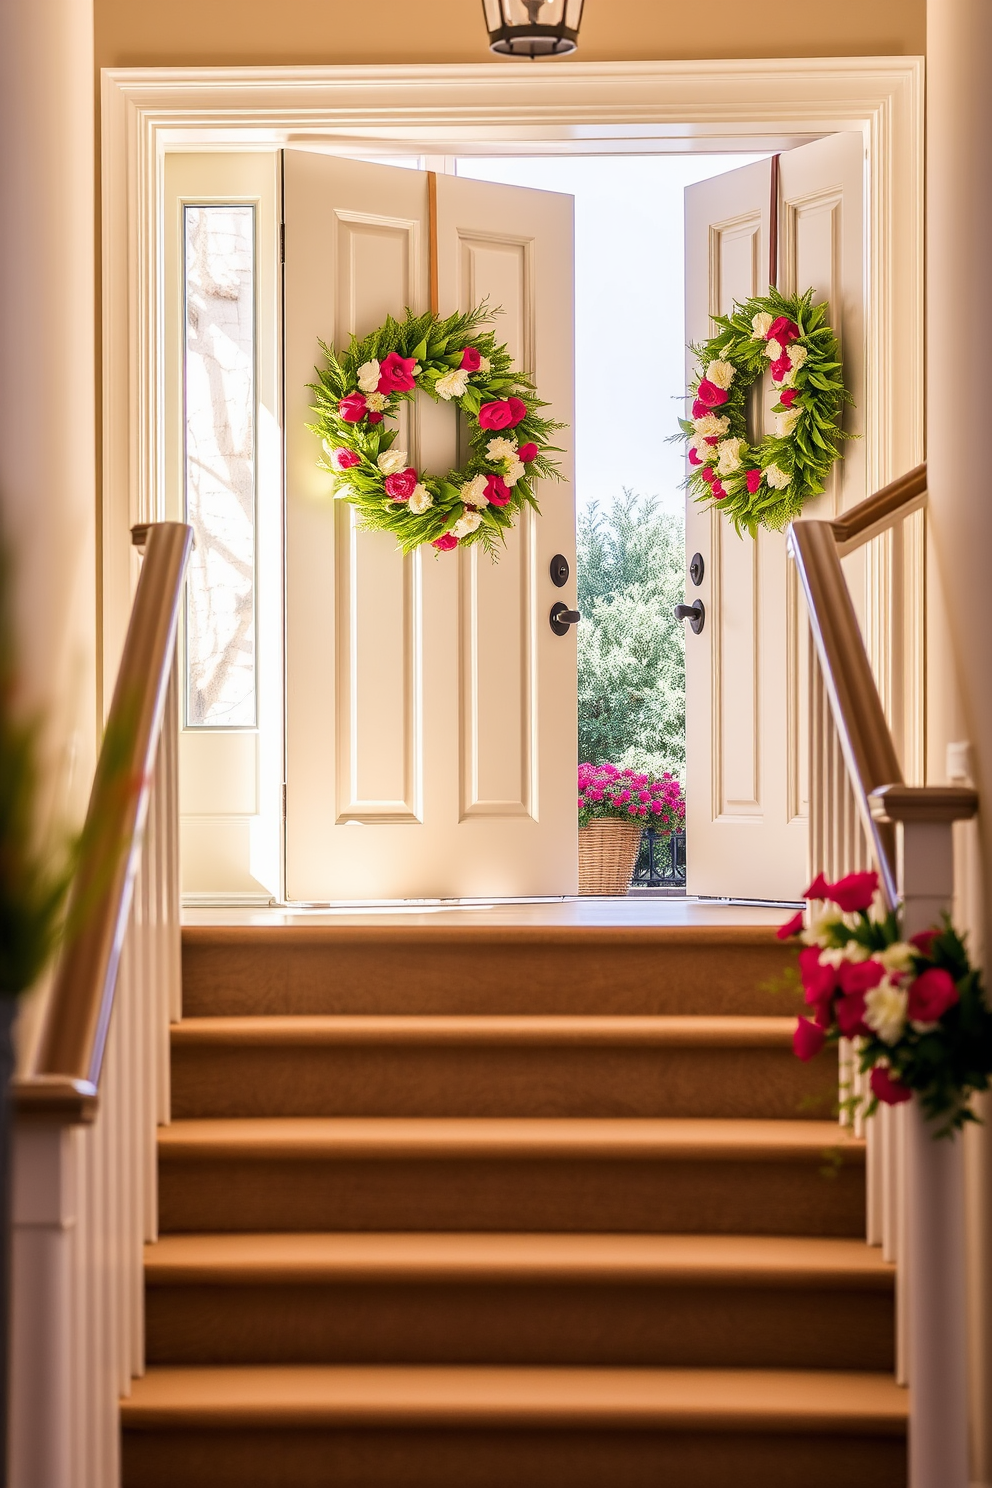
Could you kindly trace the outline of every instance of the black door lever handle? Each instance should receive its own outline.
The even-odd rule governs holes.
[[[677,620],[689,620],[691,628],[694,634],[700,634],[704,627],[705,621],[705,609],[702,601],[698,599],[691,605],[679,604],[674,607],[674,615]]]
[[[567,634],[569,627],[581,621],[581,615],[579,611],[570,609],[563,603],[559,601],[552,607],[549,618],[552,631],[557,635],[561,636]]]

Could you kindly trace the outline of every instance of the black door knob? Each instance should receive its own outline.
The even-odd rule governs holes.
[[[698,599],[691,605],[681,604],[674,606],[674,615],[677,620],[689,620],[691,628],[694,634],[700,634],[704,628],[705,618],[705,609],[702,601]]]
[[[553,632],[557,635],[561,636],[566,635],[570,626],[579,622],[581,618],[580,612],[569,609],[563,602],[557,602],[550,611],[550,625]]]
[[[689,575],[693,585],[698,587],[702,583],[705,572],[705,565],[703,557],[701,553],[697,552],[692,556],[689,566]]]
[[[562,587],[567,582],[570,571],[567,559],[561,554],[556,554],[552,559],[550,565],[550,576],[556,587]]]

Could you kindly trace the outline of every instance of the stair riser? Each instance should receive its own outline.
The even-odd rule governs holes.
[[[841,1169],[832,1180],[809,1161],[662,1161],[565,1159],[506,1160],[481,1156],[470,1160],[372,1161],[244,1158],[188,1159],[171,1152],[160,1164],[160,1224],[163,1232],[252,1231],[547,1231],[820,1235],[853,1237],[864,1234],[864,1169],[859,1163]]]
[[[177,1044],[172,1055],[172,1114],[175,1119],[272,1116],[625,1117],[828,1118],[836,1105],[836,1060],[803,1066],[788,1048],[553,1047],[344,1045],[288,1046]]]
[[[185,1016],[242,1016],[272,1014],[643,1014],[705,1014],[778,1015],[792,1011],[795,998],[769,988],[795,960],[794,951],[766,936],[733,944],[642,939],[622,944],[587,931],[570,939],[513,937],[495,941],[469,937],[446,942],[421,931],[419,939],[380,931],[364,937],[305,938],[265,935],[229,937],[186,931],[183,949],[183,999]]]
[[[698,1431],[563,1432],[524,1430],[289,1430],[212,1431],[184,1428],[172,1431],[124,1431],[122,1488],[285,1488],[418,1488],[584,1488],[756,1488],[898,1488],[906,1482],[906,1445],[898,1438]]]
[[[309,1364],[469,1364],[836,1369],[891,1371],[894,1366],[894,1317],[892,1292],[735,1286],[378,1284],[151,1286],[145,1295],[148,1363],[166,1365]]]

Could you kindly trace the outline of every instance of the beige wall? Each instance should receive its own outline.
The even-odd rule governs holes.
[[[95,46],[97,67],[117,66],[324,63],[476,62],[487,58],[480,0],[95,0]],[[614,60],[920,54],[925,48],[925,0],[709,0],[704,6],[671,0],[587,0],[579,57],[587,61]]]

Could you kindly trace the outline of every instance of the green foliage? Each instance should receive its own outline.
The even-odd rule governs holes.
[[[578,628],[579,758],[593,764],[608,762],[659,776],[666,770],[684,778],[685,750],[685,675],[683,627],[674,619],[673,609],[684,593],[684,524],[681,516],[660,511],[657,499],[641,499],[626,489],[604,512],[597,503],[580,514],[577,533],[578,605],[584,619]]]
[[[563,479],[551,455],[558,452],[550,437],[564,425],[539,414],[547,405],[537,397],[532,378],[514,368],[507,349],[486,326],[500,313],[484,303],[471,311],[442,319],[431,313],[416,316],[408,309],[402,322],[388,316],[383,325],[340,352],[319,343],[326,362],[311,387],[315,421],[307,426],[323,441],[326,453],[317,464],[335,478],[335,495],[358,508],[363,528],[394,532],[401,550],[407,552],[448,535],[467,511],[478,510],[482,521],[476,530],[460,538],[460,546],[479,544],[494,558],[523,506],[539,509],[532,485],[537,478]],[[417,478],[432,498],[428,510],[419,513],[388,497],[377,459],[394,444],[398,432],[385,421],[395,416],[400,401],[412,401],[419,390],[440,403],[436,380],[460,367],[465,348],[474,347],[490,366],[473,373],[463,394],[450,400],[467,418],[469,435],[467,464],[438,476],[420,472]],[[383,362],[393,352],[418,364],[415,389],[390,392],[382,421],[346,422],[339,412],[340,400],[358,391],[358,370],[369,361]],[[507,475],[510,460],[488,458],[487,445],[496,437],[509,438],[514,445],[536,444],[538,453],[514,485],[507,505],[488,504],[477,508],[465,502],[461,488],[476,476]],[[483,403],[517,398],[526,404],[526,415],[519,423],[499,431],[481,428],[477,419]],[[329,451],[349,450],[359,457],[357,463],[343,472],[332,463]]]
[[[711,411],[729,422],[723,439],[743,439],[740,468],[722,481],[727,496],[715,501],[710,483],[702,476],[703,466],[693,466],[685,484],[697,502],[716,505],[732,521],[739,535],[747,531],[753,538],[759,526],[778,531],[798,516],[805,502],[823,491],[828,472],[840,455],[839,443],[850,437],[840,426],[844,407],[853,401],[844,384],[838,344],[828,321],[828,305],[812,305],[813,289],[802,295],[784,296],[775,290],[735,305],[731,315],[712,317],[721,330],[712,339],[690,348],[700,365],[689,391],[693,398],[710,360],[727,361],[736,369],[726,402]],[[747,412],[750,389],[769,367],[765,338],[756,335],[751,319],[764,311],[775,319],[783,315],[798,325],[800,336],[795,344],[807,353],[804,363],[790,375],[788,384],[797,391],[791,410],[800,414],[790,435],[766,435],[755,449],[747,443]],[[771,486],[763,473],[775,465],[790,478],[783,490]],[[691,440],[696,435],[693,419],[679,419],[683,437]],[[747,489],[746,473],[760,471],[762,479],[753,493]],[[781,401],[773,407],[776,414],[789,411]]]

